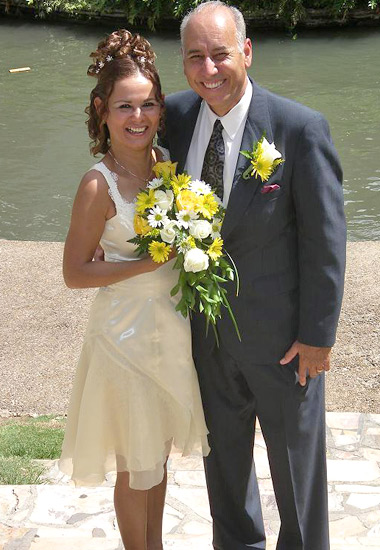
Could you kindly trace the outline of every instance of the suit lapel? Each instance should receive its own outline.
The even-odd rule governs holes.
[[[249,166],[250,160],[239,154],[230,196],[226,213],[222,228],[222,235],[224,240],[241,218],[243,213],[248,207],[261,182],[260,178],[252,177],[246,180],[241,177]],[[272,128],[271,128],[266,95],[266,91],[259,87],[256,83],[252,82],[253,88],[253,93],[241,145],[240,150],[252,150],[254,142],[260,139],[265,131],[266,138],[269,142],[273,142]]]

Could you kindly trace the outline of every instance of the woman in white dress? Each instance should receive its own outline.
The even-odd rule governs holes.
[[[164,264],[156,264],[149,257],[139,258],[133,245],[127,241],[136,235],[133,228],[135,197],[152,176],[152,168],[156,161],[166,160],[160,150],[152,146],[164,109],[163,96],[151,46],[144,38],[122,29],[109,35],[91,55],[94,60],[87,73],[97,78],[97,85],[91,93],[88,124],[93,154],[104,153],[104,158],[83,176],[74,202],[71,222],[65,246],[63,269],[66,284],[71,288],[100,287],[92,308],[74,383],[61,459],[59,463],[61,470],[70,475],[77,485],[93,485],[101,483],[108,472],[117,471],[114,500],[117,518],[123,542],[127,550],[162,550],[162,522],[166,485],[166,462],[172,443],[185,454],[199,447],[205,456],[209,451],[197,377],[192,359],[189,323],[174,309],[179,297],[170,298],[170,291],[176,282],[179,272],[173,270],[173,259]],[[105,262],[91,261],[99,242],[105,251]]]

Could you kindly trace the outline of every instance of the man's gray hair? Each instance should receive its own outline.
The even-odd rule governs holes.
[[[200,13],[205,10],[215,10],[219,8],[225,8],[230,12],[235,22],[236,30],[236,36],[238,47],[240,52],[243,52],[246,38],[246,26],[243,15],[236,7],[230,6],[219,0],[210,0],[202,3],[186,14],[182,21],[180,28],[180,32],[182,49],[184,48],[184,33],[187,25],[191,17]]]

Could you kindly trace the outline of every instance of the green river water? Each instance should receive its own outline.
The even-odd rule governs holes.
[[[72,200],[81,176],[94,162],[89,153],[84,111],[94,80],[86,76],[90,53],[104,33],[114,29],[76,25],[58,25],[5,20],[0,20],[0,239],[62,241],[66,235]],[[324,113],[330,123],[332,134],[343,164],[346,211],[350,240],[380,240],[380,33],[379,29],[359,29],[304,32],[294,41],[283,34],[253,33],[254,59],[250,74],[257,82],[275,92],[297,100]],[[144,34],[154,46],[165,94],[189,87],[183,75],[177,33],[171,34]],[[10,74],[8,68],[31,66],[31,72]]]

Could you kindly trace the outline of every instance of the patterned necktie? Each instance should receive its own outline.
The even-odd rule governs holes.
[[[210,185],[220,199],[223,200],[224,187],[223,182],[223,173],[225,153],[224,142],[222,134],[223,128],[221,121],[218,118],[215,122],[208,146],[205,153],[201,175],[201,179]]]

